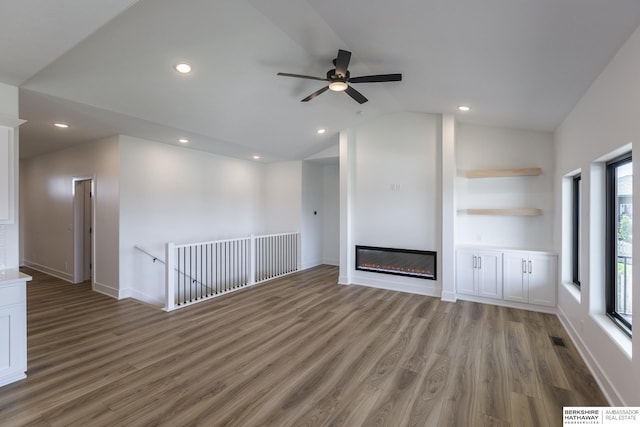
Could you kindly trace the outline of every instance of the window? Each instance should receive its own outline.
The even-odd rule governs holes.
[[[581,241],[581,224],[580,220],[582,197],[582,190],[581,175],[578,174],[572,177],[572,279],[573,283],[580,287],[580,275],[581,255],[580,251]]]
[[[632,248],[633,174],[631,153],[607,163],[606,182],[606,201],[607,205],[606,222],[607,229],[606,236],[606,272],[607,276],[606,289],[606,312],[627,334],[631,336],[632,324]]]

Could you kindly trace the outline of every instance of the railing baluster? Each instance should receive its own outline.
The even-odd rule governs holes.
[[[227,291],[231,288],[230,285],[229,262],[230,262],[230,248],[231,244],[232,243],[228,242],[225,245],[225,290]]]
[[[188,248],[184,248],[181,250],[182,254],[182,264],[181,273],[180,273],[182,277],[182,296],[180,300],[183,305],[187,300],[186,287],[185,281],[186,283],[186,274],[185,276],[186,268],[186,260],[187,256],[186,249]]]
[[[216,267],[215,276],[215,280],[216,292],[215,290],[216,296],[219,292],[218,288],[219,286],[219,272],[220,268],[219,257],[219,243],[215,243],[215,256],[216,264],[215,262]]]

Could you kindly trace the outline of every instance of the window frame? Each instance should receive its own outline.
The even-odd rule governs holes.
[[[607,316],[626,334],[630,337],[632,336],[632,325],[620,314],[616,310],[617,265],[617,238],[616,221],[617,195],[616,174],[617,168],[625,164],[632,162],[632,153],[630,152],[613,159],[606,163],[606,179],[605,183],[606,187],[605,196],[606,212],[605,219],[606,223],[605,244],[605,272],[606,276],[605,287],[605,307]]]
[[[572,177],[572,257],[572,282],[579,288],[581,287],[580,278],[580,260],[581,252],[580,248],[581,204],[582,199],[581,190],[582,189],[581,174],[579,173]]]

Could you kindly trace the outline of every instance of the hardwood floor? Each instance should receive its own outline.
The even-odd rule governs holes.
[[[467,302],[448,303],[433,298],[357,286],[337,286],[337,268],[322,266],[168,314],[133,300],[117,301],[91,291],[89,285],[74,286],[29,269],[35,280],[28,284],[28,379],[0,388],[0,426],[144,426],[153,425],[316,426],[481,426],[561,426],[563,405],[607,405],[606,400],[555,316]],[[566,347],[554,346],[549,336],[563,337]]]

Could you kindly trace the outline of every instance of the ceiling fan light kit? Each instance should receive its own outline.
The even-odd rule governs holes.
[[[329,84],[329,89],[336,92],[344,91],[346,90],[348,86],[346,82],[338,81],[334,81],[330,83]]]
[[[322,78],[304,75],[287,73],[278,73],[279,76],[325,81],[330,83],[326,86],[320,89],[300,101],[307,102],[328,90],[336,92],[345,92],[356,101],[361,104],[368,101],[366,97],[350,85],[354,83],[368,83],[402,81],[402,73],[374,75],[351,78],[347,69],[350,61],[351,52],[339,49],[337,57],[333,61],[335,68],[328,71],[326,78]]]

